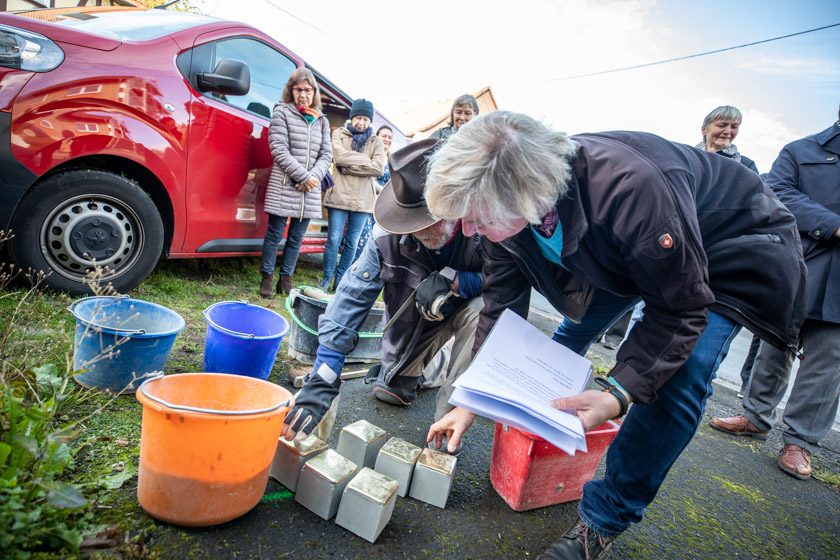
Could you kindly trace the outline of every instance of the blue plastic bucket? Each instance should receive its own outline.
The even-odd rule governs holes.
[[[184,319],[177,313],[161,305],[126,297],[96,296],[76,300],[68,309],[76,321],[73,370],[82,372],[75,376],[76,381],[84,387],[105,389],[114,393],[133,392],[150,373],[163,371],[177,334],[185,327]]]
[[[269,376],[283,337],[289,331],[289,324],[282,316],[271,310],[244,302],[218,302],[204,310],[204,315],[207,325],[203,371],[208,372],[237,374],[265,380]]]

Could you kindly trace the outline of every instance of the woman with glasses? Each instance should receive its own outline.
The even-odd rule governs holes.
[[[452,106],[450,116],[450,120],[447,127],[441,128],[432,133],[429,137],[443,140],[447,140],[451,135],[457,132],[460,127],[470,121],[471,119],[479,114],[479,110],[476,98],[472,95],[468,94],[464,94],[455,99]]]
[[[325,195],[324,206],[328,208],[328,238],[324,253],[323,277],[318,287],[324,290],[337,287],[343,274],[353,262],[361,233],[372,213],[378,189],[376,178],[383,174],[386,158],[383,142],[379,136],[372,134],[371,124],[374,114],[373,103],[365,99],[355,99],[352,104],[350,112],[350,121],[333,132],[332,142],[335,172],[334,177],[335,184]],[[343,246],[340,262],[336,268],[339,246]]]
[[[321,98],[317,82],[310,69],[300,68],[292,73],[284,89],[281,101],[274,108],[269,129],[269,142],[273,163],[265,198],[265,211],[268,215],[268,224],[262,249],[260,296],[269,299],[275,292],[288,295],[292,287],[292,279],[303,238],[311,219],[322,216],[320,186],[332,160],[329,121],[321,111]],[[279,281],[274,286],[274,272],[277,252],[288,221],[288,232],[282,258]]]

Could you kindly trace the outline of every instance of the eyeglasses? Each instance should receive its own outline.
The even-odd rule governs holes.
[[[297,94],[301,95],[306,94],[304,95],[309,95],[313,94],[314,90],[314,88],[293,88],[292,91]]]
[[[462,116],[470,118],[474,116],[474,112],[469,110],[464,111],[462,110],[457,109],[453,111],[453,115],[458,116]]]

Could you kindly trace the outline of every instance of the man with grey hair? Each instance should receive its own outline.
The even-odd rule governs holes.
[[[579,135],[571,138],[519,113],[496,112],[472,120],[432,157],[425,195],[432,214],[444,219],[461,219],[465,234],[480,233],[485,237],[484,304],[473,349],[478,349],[504,308],[527,316],[531,287],[538,289],[566,318],[553,338],[583,355],[593,340],[639,300],[646,302],[646,314],[620,349],[602,391],[590,390],[551,402],[557,408],[576,411],[586,430],[627,413],[621,429],[608,452],[605,478],[586,484],[576,524],[541,556],[545,559],[607,558],[613,539],[642,517],[672,465],[696,432],[715,373],[740,323],[778,348],[796,350],[798,329],[803,319],[805,269],[794,218],[755,174],[736,162],[645,133],[617,132]],[[458,407],[430,427],[428,439],[457,446],[475,415]]]

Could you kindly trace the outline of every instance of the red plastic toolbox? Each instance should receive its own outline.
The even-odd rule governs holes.
[[[504,425],[497,423],[495,429],[490,472],[491,483],[497,492],[514,511],[523,511],[581,499],[584,483],[592,479],[602,456],[619,431],[620,422],[609,421],[586,433],[587,453],[578,452],[575,456],[570,456],[538,436]]]

